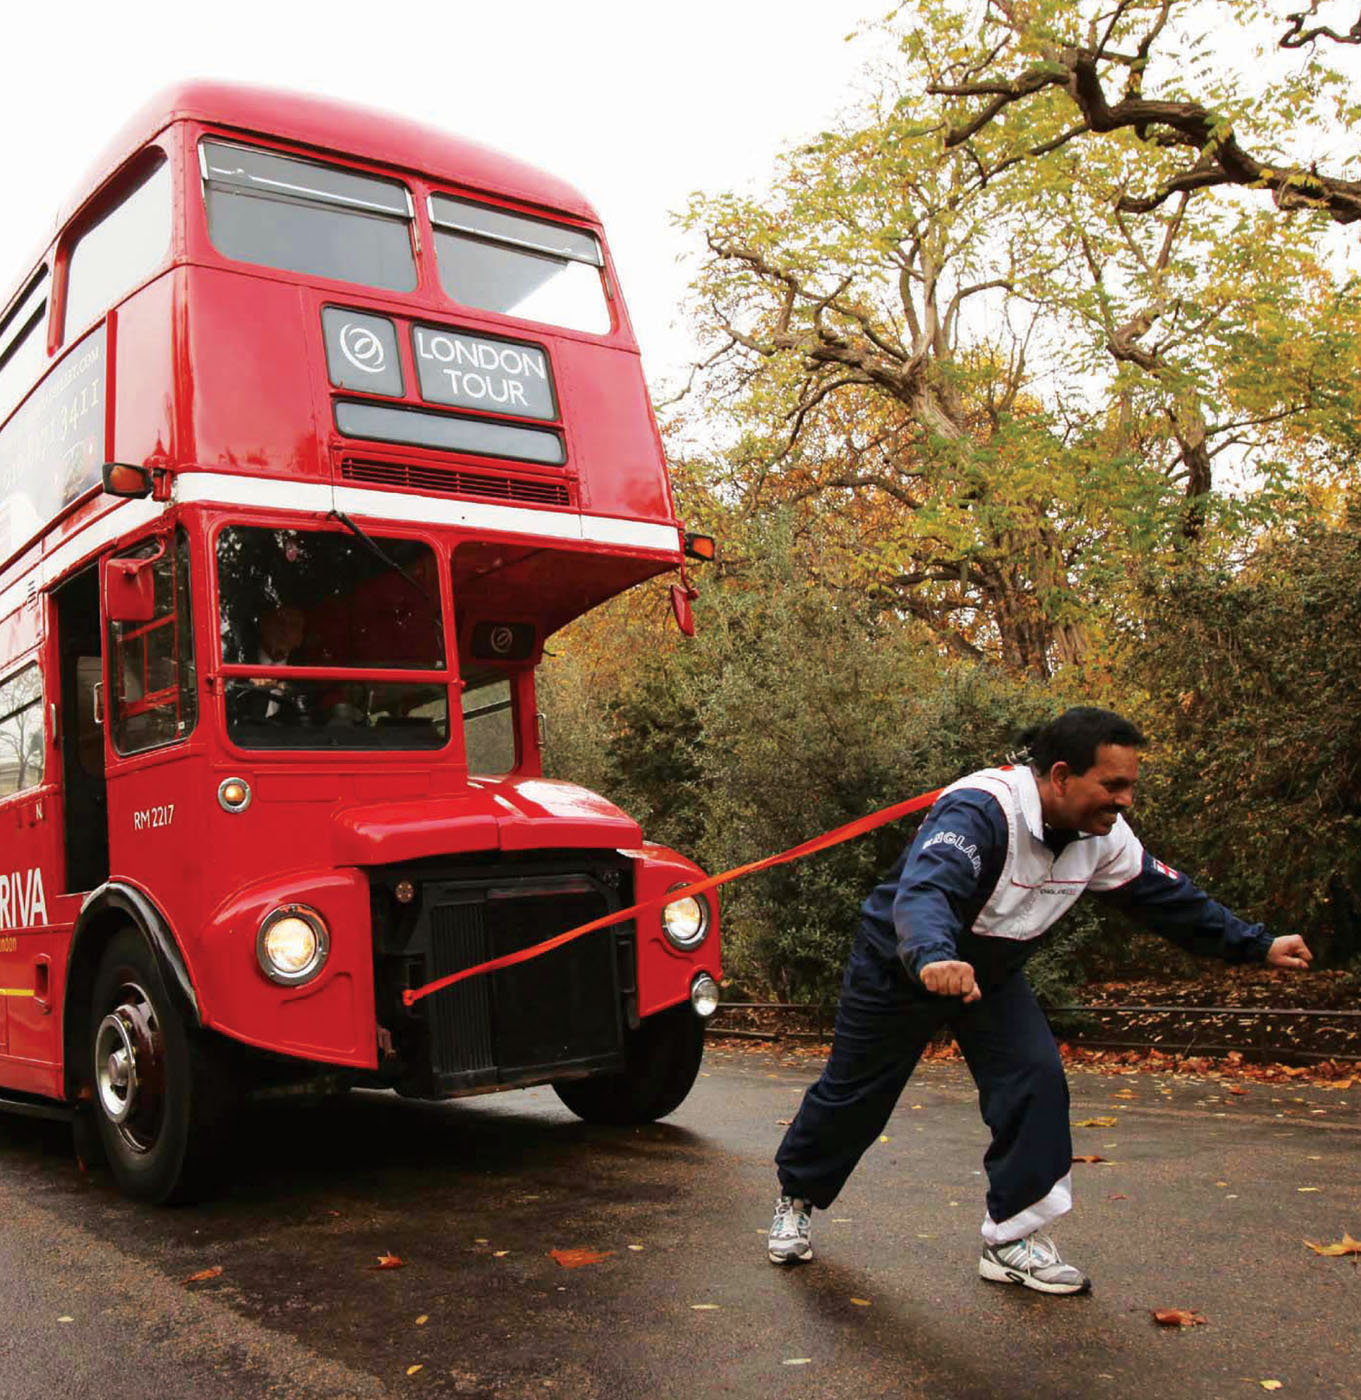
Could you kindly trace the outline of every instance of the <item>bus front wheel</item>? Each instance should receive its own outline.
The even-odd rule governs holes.
[[[622,1125],[651,1122],[672,1112],[682,1103],[695,1081],[702,1058],[705,1023],[686,1002],[644,1019],[637,1030],[628,1033],[625,1068],[616,1073],[557,1083],[552,1086],[560,1099],[570,1111],[587,1122]]]
[[[118,1186],[132,1198],[161,1205],[192,1200],[210,1190],[230,1097],[228,1084],[209,1046],[195,1035],[168,994],[157,960],[140,933],[128,928],[115,936],[105,951],[95,978],[89,1043],[92,1048],[93,1116],[107,1160]]]

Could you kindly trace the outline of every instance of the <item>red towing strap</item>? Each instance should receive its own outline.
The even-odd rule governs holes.
[[[611,913],[524,949],[473,966],[402,993],[403,1003],[408,1006],[433,993],[470,978],[492,972],[530,960],[587,934],[688,896],[698,895],[745,875],[799,859],[852,839],[930,806],[944,789],[937,789],[858,819],[780,853],[704,879],[649,900]]]

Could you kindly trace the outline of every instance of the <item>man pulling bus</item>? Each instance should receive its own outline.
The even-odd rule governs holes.
[[[830,1207],[864,1151],[878,1138],[927,1043],[942,1026],[954,1033],[979,1088],[981,1113],[992,1134],[984,1162],[989,1182],[979,1275],[1049,1293],[1084,1293],[1091,1281],[1061,1258],[1046,1229],[1072,1207],[1068,1087],[1054,1038],[1022,970],[1039,937],[1088,889],[1189,951],[1290,969],[1307,969],[1313,955],[1297,934],[1274,938],[1260,924],[1246,924],[1179,873],[1148,854],[1122,818],[1133,802],[1143,736],[1133,724],[1109,711],[1079,706],[1027,735],[1029,764],[979,771],[951,784],[932,807],[912,844],[866,902],[843,983],[831,1054],[820,1079],[809,1090],[776,1155],[780,1192],[768,1242],[769,1258],[779,1265],[811,1259],[811,1211]]]

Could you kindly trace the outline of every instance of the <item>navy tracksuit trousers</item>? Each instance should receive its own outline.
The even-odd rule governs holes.
[[[1068,1089],[1054,1037],[1022,971],[1013,970],[972,1004],[932,995],[911,980],[896,959],[890,962],[872,950],[860,933],[844,977],[831,1054],[820,1079],[808,1091],[775,1157],[782,1191],[824,1210],[834,1201],[862,1154],[880,1135],[927,1043],[939,1028],[948,1026],[958,1042],[979,1090],[980,1110],[993,1138],[984,1159],[989,1184],[987,1206],[990,1219],[1000,1225],[1040,1203],[1070,1173],[1072,1156]]]

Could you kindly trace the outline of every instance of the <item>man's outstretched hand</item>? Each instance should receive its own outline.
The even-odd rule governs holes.
[[[1307,970],[1312,962],[1312,954],[1303,938],[1298,935],[1288,935],[1275,938],[1267,953],[1265,961],[1267,966],[1299,970]]]
[[[962,997],[965,1004],[981,1000],[981,991],[977,986],[972,965],[962,961],[941,961],[925,965],[920,971],[920,980],[926,989],[936,995]]]

